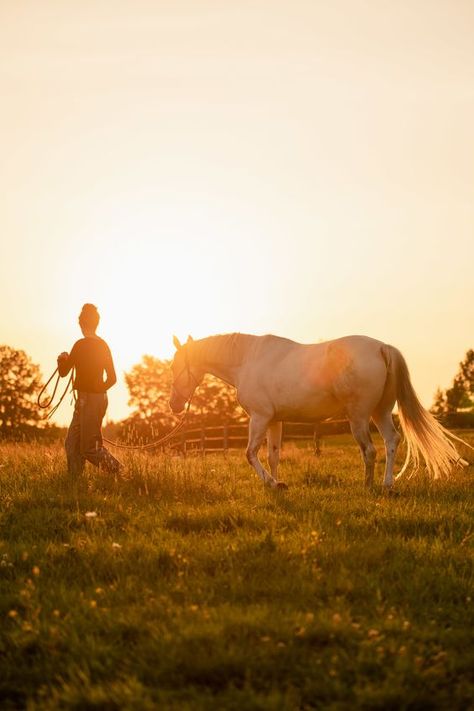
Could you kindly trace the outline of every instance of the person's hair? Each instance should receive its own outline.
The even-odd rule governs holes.
[[[96,306],[89,303],[83,305],[81,312],[79,316],[79,322],[80,326],[89,329],[95,330],[99,323],[100,317]]]

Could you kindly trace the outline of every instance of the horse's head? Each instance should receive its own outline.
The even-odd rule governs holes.
[[[173,381],[170,399],[170,406],[172,411],[176,414],[183,411],[187,402],[190,400],[196,388],[201,382],[205,373],[192,362],[192,346],[193,340],[190,335],[186,344],[182,345],[175,335],[173,340],[176,350],[171,367],[173,375]]]

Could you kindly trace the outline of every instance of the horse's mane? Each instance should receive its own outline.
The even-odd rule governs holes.
[[[191,348],[192,357],[199,361],[205,360],[209,363],[222,363],[234,365],[241,365],[249,348],[254,342],[257,337],[252,335],[236,333],[215,335],[194,341],[190,344]]]

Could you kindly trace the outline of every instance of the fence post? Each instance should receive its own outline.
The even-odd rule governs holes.
[[[205,431],[204,427],[201,427],[201,452],[204,453],[205,451]]]
[[[182,454],[186,457],[187,450],[186,443],[186,437],[185,432],[182,432],[180,437],[181,441],[181,446]]]
[[[228,426],[226,422],[223,427],[223,446],[224,452],[227,452],[228,448]]]
[[[321,438],[320,429],[317,423],[314,426],[313,440],[314,444],[314,453],[319,456],[321,453]]]

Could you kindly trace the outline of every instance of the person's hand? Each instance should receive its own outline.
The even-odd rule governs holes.
[[[57,360],[58,362],[66,360],[69,356],[70,355],[66,352],[62,352],[58,357]]]

